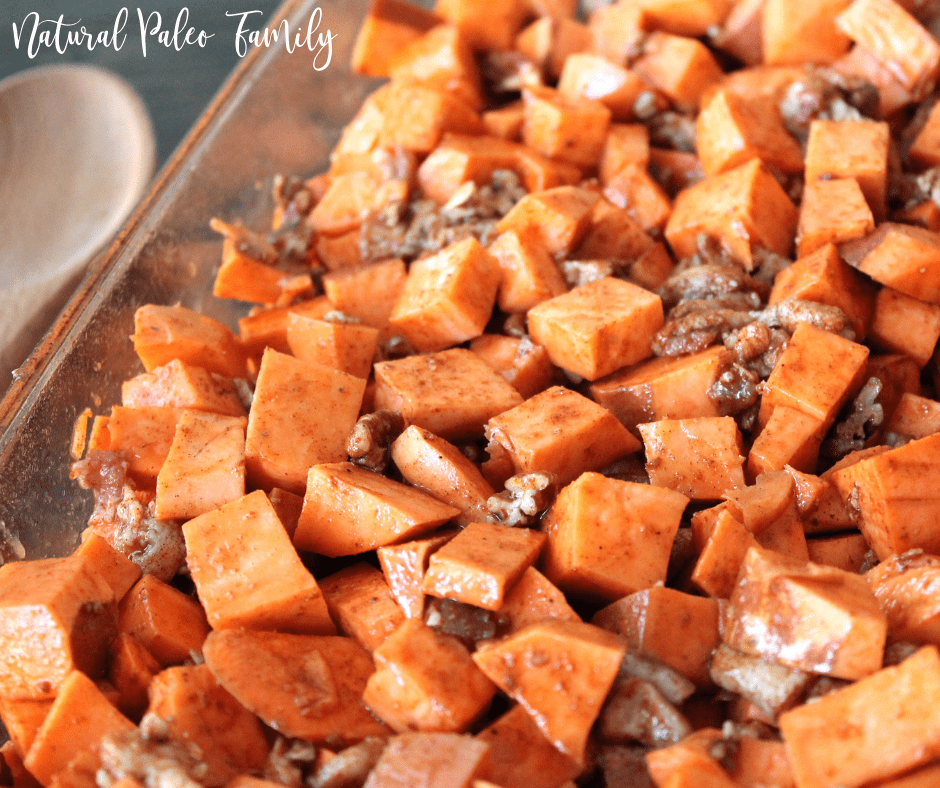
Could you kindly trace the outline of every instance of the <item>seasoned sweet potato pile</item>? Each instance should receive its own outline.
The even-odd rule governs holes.
[[[178,305],[139,308],[132,340],[143,367],[107,415],[82,415],[73,446],[73,477],[96,498],[94,512],[75,555],[0,566],[0,716],[9,733],[0,778],[14,788],[156,788],[164,786],[334,788],[926,788],[940,782],[940,143],[938,10],[935,4],[878,0],[620,0],[577,16],[569,0],[440,0],[432,12],[399,0],[375,0],[355,46],[354,69],[385,78],[342,134],[326,173],[275,178],[272,227],[251,231],[231,216],[211,223],[223,237],[215,295],[255,304],[234,330]]]

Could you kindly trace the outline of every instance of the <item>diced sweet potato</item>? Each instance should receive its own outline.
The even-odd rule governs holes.
[[[878,349],[892,353],[899,353],[909,356],[922,368],[928,364],[940,339],[940,303],[929,303],[888,287],[882,287],[876,296],[870,338],[872,345]]]
[[[766,0],[763,11],[763,33],[762,48],[765,64],[829,63],[837,59],[849,49],[850,39],[837,25],[834,18],[850,4],[851,0],[817,0],[795,4],[780,0]]]
[[[639,0],[638,5],[643,8],[653,27],[676,35],[694,37],[707,35],[709,30],[723,22],[732,8],[732,2],[726,0]]]
[[[646,761],[650,777],[657,788],[730,788],[737,785],[726,771],[711,754],[712,748],[722,742],[723,736],[720,730],[706,727],[696,731],[678,743],[667,747],[646,752]]]
[[[833,568],[795,560],[759,547],[751,547],[746,554],[724,623],[722,639],[733,648],[803,670],[855,681],[881,668],[886,632],[886,621],[863,577]]]
[[[848,534],[807,540],[807,548],[810,561],[817,564],[832,566],[847,572],[859,573],[866,560],[870,550],[868,544],[863,535],[859,533]]]
[[[592,381],[626,365],[635,363],[651,355],[652,336],[663,324],[663,309],[661,299],[643,288],[613,277],[606,277],[536,305],[528,311],[528,327],[533,340],[546,348],[553,363]]]
[[[379,146],[391,149],[399,147],[419,155],[429,153],[439,144],[445,133],[482,134],[485,129],[477,112],[458,95],[453,95],[444,89],[412,83],[393,83],[388,84],[389,91],[382,99],[382,120],[377,142]]]
[[[313,318],[321,318],[334,308],[329,299],[323,296],[289,307],[265,308],[255,309],[247,316],[239,320],[239,330],[243,345],[250,358],[254,359],[262,354],[267,346],[284,353],[289,352],[286,335],[288,315],[294,312]]]
[[[366,380],[369,376],[379,336],[378,329],[353,322],[318,320],[292,313],[288,318],[287,340],[293,356],[307,362],[320,364]]]
[[[488,708],[495,691],[493,684],[474,663],[468,650],[455,637],[438,633],[417,619],[407,619],[373,654],[377,669],[369,679],[362,700],[374,713],[399,733],[410,730],[446,732],[462,732]]]
[[[0,664],[2,668],[0,696],[18,699],[40,699],[53,697],[74,670],[79,670],[96,678],[104,672],[109,648],[117,632],[117,609],[112,587],[97,574],[86,555],[8,563],[0,567]]]
[[[756,66],[763,62],[763,32],[762,28],[763,8],[766,0],[741,0],[735,3],[713,41],[717,47],[735,57],[747,66]]]
[[[635,53],[637,45],[644,37],[645,33],[653,29],[652,20],[640,4],[630,3],[615,3],[597,8],[589,16],[589,25],[593,38],[593,48],[596,53],[619,65],[626,65]]]
[[[416,349],[426,352],[439,351],[482,334],[494,306],[501,274],[497,260],[472,237],[450,245],[437,254],[412,264],[402,292],[389,318],[390,328],[406,337]]]
[[[645,125],[638,123],[613,123],[610,127],[604,149],[599,166],[599,176],[604,185],[621,170],[626,164],[635,163],[645,166],[649,165],[650,151],[649,132]]]
[[[521,704],[517,704],[477,735],[477,739],[489,745],[489,764],[484,774],[487,779],[504,788],[554,788],[577,776],[582,769],[577,762],[552,746],[531,716]]]
[[[865,576],[881,608],[888,617],[889,636],[895,640],[917,643],[940,643],[940,609],[934,589],[940,577],[940,558],[916,550],[886,559],[868,571]]]
[[[333,634],[335,629],[322,594],[314,578],[303,565],[266,495],[261,491],[256,491],[193,519],[182,525],[187,547],[187,562],[209,622],[216,629],[244,627],[250,629],[275,629],[311,634]]]
[[[798,256],[805,257],[829,243],[838,244],[865,236],[874,229],[875,223],[872,211],[855,177],[841,178],[835,177],[830,179],[807,180],[802,199],[796,239]]]
[[[421,618],[423,614],[425,595],[422,586],[423,578],[429,563],[430,555],[455,535],[456,531],[448,531],[428,538],[409,541],[396,545],[379,546],[377,553],[383,573],[391,591],[408,618]]]
[[[634,105],[642,93],[649,90],[649,85],[640,76],[600,55],[588,52],[570,54],[565,60],[558,81],[558,92],[565,97],[574,97],[578,96],[600,102],[610,110],[611,118],[616,121],[626,121],[635,119]],[[615,128],[612,124],[608,129],[608,135]]]
[[[579,259],[610,259],[622,261],[639,260],[656,247],[656,243],[631,214],[627,208],[619,208],[605,198],[596,201],[591,212],[589,227],[572,254]]]
[[[202,781],[209,788],[216,788],[224,785],[239,773],[261,769],[267,760],[269,748],[262,725],[258,718],[226,690],[206,664],[167,668],[155,677],[149,690],[150,702],[148,711],[166,722],[167,738],[184,746],[198,748],[200,759],[206,766]]]
[[[210,629],[202,606],[194,599],[151,575],[144,575],[141,579],[122,600],[119,611],[119,632],[130,635],[143,644],[159,663],[163,666],[181,663],[191,658],[192,653],[198,653]]]
[[[422,587],[425,593],[438,597],[452,599],[489,610],[499,610],[502,606],[506,593],[538,556],[546,539],[545,535],[533,530],[486,522],[471,522],[455,537],[430,556],[429,565],[424,577]]]
[[[369,266],[346,271],[331,272],[324,275],[323,284],[325,292],[333,308],[347,315],[358,318],[363,324],[382,330],[386,327],[394,305],[403,288],[407,274],[404,262],[399,259],[392,259]],[[308,315],[315,318],[323,315]]]
[[[712,683],[707,670],[711,655],[720,642],[719,627],[719,608],[717,600],[684,593],[677,590],[658,585],[625,597],[600,610],[593,618],[593,623],[623,637],[630,649],[655,658],[677,671],[700,687],[707,687]]]
[[[536,63],[549,81],[557,81],[571,58],[590,50],[593,44],[593,37],[588,27],[575,19],[553,14],[545,14],[522,30],[515,39],[515,48]]]
[[[207,640],[204,649],[206,664],[219,683],[244,706],[282,734],[323,745],[327,743],[348,746],[370,736],[387,737],[390,733],[388,728],[372,716],[362,703],[362,693],[374,668],[368,652],[350,638],[235,630],[214,631]],[[267,678],[263,682],[256,680],[260,674]]]
[[[542,521],[541,527],[548,536],[543,571],[551,581],[568,592],[611,601],[665,581],[671,548],[688,500],[685,496],[671,490],[614,479],[590,472],[583,474],[561,491]]]
[[[452,24],[458,27],[473,47],[480,50],[501,49],[511,49],[515,38],[529,14],[529,9],[526,3],[521,0],[496,0],[491,5],[485,6],[466,0],[436,0],[435,12]]]
[[[513,229],[523,233],[528,229],[535,233],[548,253],[553,256],[567,255],[588,232],[591,221],[591,210],[599,198],[596,192],[573,186],[558,186],[545,190],[532,192],[521,199],[496,225],[496,231],[500,234]]]
[[[365,380],[318,364],[307,363],[268,348],[263,356],[248,422],[245,450],[248,481],[254,486],[268,489],[277,486],[299,494],[304,490],[308,470],[313,464],[345,460],[346,440],[358,416],[365,388]]]
[[[183,413],[182,409],[151,406],[128,408],[115,405],[108,420],[109,450],[121,452],[128,462],[128,474],[138,479],[155,479],[168,455],[175,435],[177,422]]]
[[[703,351],[679,357],[664,357],[651,359],[615,372],[594,382],[590,388],[592,397],[611,412],[634,433],[638,424],[666,419],[681,419],[719,416],[719,406],[707,394],[710,388],[732,363],[732,354],[722,346],[714,346]]]
[[[695,254],[698,236],[703,233],[717,239],[733,256],[750,268],[752,264],[751,246],[756,244],[779,254],[788,255],[793,242],[799,214],[782,188],[757,158],[736,168],[712,177],[677,194],[673,211],[665,229],[665,236],[677,257],[687,257]]]
[[[914,767],[926,764],[940,754],[940,719],[937,712],[940,699],[940,660],[935,647],[925,647],[897,666],[885,668],[855,683],[808,704],[801,705],[780,716],[780,727],[797,784],[803,788],[820,788],[837,785],[853,788],[901,773]]]
[[[364,784],[364,788],[390,788],[394,786],[408,786],[412,788],[473,788],[481,781],[473,779],[483,773],[487,761],[488,749],[485,743],[466,736],[450,733],[408,733],[397,736],[386,748]]]
[[[490,437],[489,451],[491,460],[497,455],[508,456],[511,469],[509,475],[539,471],[554,473],[559,485],[566,484],[585,471],[598,470],[613,461],[637,450],[640,443],[605,409],[573,391],[556,386],[491,419],[487,425]]]
[[[244,348],[238,338],[223,324],[178,305],[174,306],[162,306],[149,304],[139,308],[135,314],[135,332],[132,338],[135,350],[148,372],[175,359],[198,366],[227,377],[246,377]]]
[[[162,669],[160,664],[140,641],[129,634],[121,633],[115,641],[112,648],[109,679],[120,694],[116,705],[125,715],[134,720],[139,720],[148,705],[147,689],[154,676]]]
[[[515,162],[517,145],[501,138],[486,135],[476,136],[448,134],[420,165],[417,176],[424,195],[443,205],[449,201],[463,184],[473,182],[477,187],[490,184],[494,171],[512,169]]]
[[[439,22],[440,18],[418,5],[401,0],[374,0],[355,40],[352,58],[352,67],[355,72],[372,76],[388,76],[390,60],[395,53]]]
[[[30,773],[44,785],[49,785],[54,776],[68,765],[69,761],[84,751],[93,749],[108,735],[133,731],[136,727],[109,702],[91,679],[79,670],[72,670],[58,689],[56,697],[24,758],[23,763]]]
[[[712,500],[721,497],[724,492],[745,486],[741,438],[736,423],[729,417],[699,417],[691,419],[666,419],[637,426],[645,446],[647,470],[652,484],[673,489],[694,500]]]
[[[376,548],[428,533],[457,515],[460,510],[440,502],[423,492],[348,463],[315,465],[310,469],[303,509],[294,538],[296,548],[332,557],[360,554]],[[349,517],[356,512],[355,519]]]
[[[638,162],[629,162],[619,171],[607,180],[603,193],[606,199],[616,206],[625,210],[647,232],[658,235],[665,226],[672,211],[672,203],[668,195],[662,187],[649,173],[646,165]]]
[[[188,519],[213,510],[245,495],[245,430],[248,420],[243,416],[229,416],[188,410],[183,412],[176,426],[175,435],[166,459],[160,469],[156,482],[155,516],[159,519]]]
[[[82,543],[73,553],[94,568],[94,573],[107,582],[114,593],[114,598],[118,603],[141,577],[141,569],[123,553],[113,547],[99,534],[87,529],[82,533]]]
[[[763,785],[769,785],[775,788],[792,788],[796,785],[786,748],[783,742],[743,736],[737,741],[738,747],[733,766],[728,771],[737,784],[745,788],[758,788]]]
[[[528,339],[496,334],[485,334],[470,341],[470,350],[478,355],[495,369],[526,399],[548,388],[555,380],[557,371],[544,347],[535,344]]]
[[[597,627],[584,623],[555,621],[531,625],[505,638],[481,644],[473,656],[474,661],[497,686],[524,706],[548,740],[561,752],[579,762],[584,758],[589,730],[600,711],[601,705],[616,676],[626,648],[621,639]]]
[[[665,93],[678,107],[688,110],[697,110],[706,91],[720,80],[723,74],[715,58],[704,44],[693,38],[655,31],[648,38],[641,56],[632,67],[642,78]]]
[[[239,398],[231,379],[213,374],[202,368],[175,359],[164,365],[125,381],[122,385],[122,404],[126,407],[155,406],[175,408],[186,408],[232,416],[242,416],[246,414],[245,409]]]
[[[886,432],[910,438],[922,438],[940,431],[940,402],[906,392],[902,396],[887,425]]]
[[[499,262],[502,273],[498,294],[499,309],[507,313],[524,312],[544,301],[567,292],[568,287],[558,266],[541,244],[539,237],[531,230],[521,232],[510,230],[501,234],[489,245],[488,250]]]
[[[341,632],[352,638],[370,652],[377,648],[398,627],[405,617],[404,612],[393,596],[387,582],[379,570],[368,564],[360,562],[323,578],[319,584],[331,617]]]
[[[887,222],[883,222],[867,237],[846,245],[842,250],[845,260],[876,281],[912,297],[932,303],[940,303],[940,266],[938,252],[940,248],[940,234],[918,227]]]
[[[834,473],[831,478],[842,498],[855,510],[858,526],[879,558],[883,560],[894,554],[901,554],[912,548],[921,548],[933,554],[940,552],[940,532],[938,528],[939,492],[921,481],[933,474],[940,459],[940,434],[935,434],[868,458]]]
[[[708,532],[690,577],[692,582],[712,597],[723,599],[729,599],[735,587],[740,567],[748,548],[758,543],[753,535],[740,520],[730,511],[723,509],[715,518]],[[696,520],[693,516],[693,529]]]
[[[725,497],[735,508],[746,528],[754,535],[761,546],[802,561],[809,560],[802,522],[800,518],[794,478],[785,469],[758,475],[755,484],[726,493]]]
[[[523,90],[524,120],[522,132],[523,142],[540,153],[551,158],[557,158],[575,165],[585,171],[590,171],[596,168],[603,150],[611,118],[611,111],[603,102],[576,94],[565,94],[550,88],[541,87]]]
[[[521,404],[523,398],[502,376],[470,350],[454,348],[441,352],[376,363],[374,367],[376,378],[375,407],[400,413],[407,424],[421,427],[446,440],[461,440],[481,437],[486,420]]]

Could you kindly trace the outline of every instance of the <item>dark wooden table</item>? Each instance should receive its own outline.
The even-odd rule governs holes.
[[[236,50],[236,34],[240,18],[226,16],[226,12],[261,11],[248,17],[247,26],[262,28],[279,4],[279,0],[246,0],[242,3],[223,3],[218,0],[191,0],[187,4],[165,0],[142,0],[137,4],[129,4],[124,0],[0,0],[0,79],[32,66],[79,62],[97,65],[121,75],[140,93],[150,113],[156,133],[158,167],[165,162],[239,60]],[[57,20],[61,14],[65,23],[81,22],[69,29],[78,30],[82,25],[94,35],[113,30],[120,10],[127,7],[128,15],[123,31],[126,37],[120,51],[98,44],[90,52],[86,46],[68,45],[63,53],[47,46],[39,46],[34,58],[27,52],[34,11],[41,20]],[[188,27],[194,28],[193,39],[202,31],[213,36],[206,39],[204,48],[192,43],[177,50],[172,41],[173,32],[183,7],[188,9]],[[146,57],[142,50],[138,7],[149,22],[148,31],[154,27],[159,15],[162,29],[169,31],[171,47],[161,44],[156,34],[147,34]],[[22,28],[26,26],[17,49],[12,25]],[[54,32],[54,25],[47,23],[38,29]]]

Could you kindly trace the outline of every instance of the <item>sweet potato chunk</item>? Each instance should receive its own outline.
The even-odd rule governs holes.
[[[371,715],[362,703],[362,694],[374,667],[367,651],[349,638],[235,630],[214,631],[207,640],[204,649],[206,664],[221,685],[263,721],[285,735],[321,744],[338,743],[348,746],[370,736],[388,737],[390,730]],[[267,677],[265,682],[256,681],[259,674]]]
[[[288,318],[287,339],[292,355],[302,361],[320,364],[366,380],[369,377],[379,335],[378,329],[352,322],[319,320],[292,313]]]
[[[837,785],[853,788],[901,773],[914,767],[926,764],[940,753],[940,658],[935,647],[925,647],[897,666],[885,668],[813,703],[801,705],[780,716],[780,727],[798,786],[809,788],[822,788]]]
[[[609,478],[587,471],[563,489],[542,521],[541,528],[549,535],[543,570],[551,581],[566,591],[610,601],[665,581],[671,548],[688,500],[685,496],[671,490]]]
[[[602,102],[576,94],[565,94],[550,88],[541,87],[523,90],[524,110],[524,120],[522,132],[523,142],[543,155],[570,163],[586,171],[596,169],[602,153],[611,118],[611,110]]]
[[[320,464],[310,468],[303,510],[293,539],[297,548],[332,557],[361,554],[373,549],[427,533],[456,516],[461,510],[440,502],[423,492],[348,463]]]
[[[605,409],[573,391],[556,386],[491,419],[487,425],[490,442],[488,449],[491,460],[507,459],[510,467],[507,477],[514,474],[546,471],[555,474],[559,484],[566,484],[585,471],[598,470],[612,461],[639,449],[639,442]]]
[[[388,584],[379,570],[368,564],[360,562],[321,579],[319,585],[331,617],[342,633],[352,638],[370,652],[375,650],[401,623],[405,617],[404,612],[393,596]]]
[[[249,418],[245,450],[248,479],[252,485],[268,489],[277,486],[299,494],[303,492],[309,467],[318,463],[342,461],[346,458],[346,441],[358,416],[365,388],[365,380],[318,364],[307,363],[268,348],[263,356]]]
[[[482,774],[487,762],[488,748],[484,742],[452,733],[408,733],[397,736],[385,750],[364,784],[364,788],[467,788],[479,785],[481,781],[473,779]]]
[[[634,70],[645,80],[663,92],[681,109],[690,110],[697,109],[706,91],[720,80],[723,75],[720,66],[706,46],[696,39],[662,32],[654,32],[648,38],[643,49],[643,53],[633,66]]]
[[[174,408],[186,408],[232,416],[246,416],[245,409],[240,400],[231,379],[210,373],[206,369],[175,359],[164,365],[125,381],[122,385],[122,404],[126,407],[155,406]]]
[[[476,666],[467,649],[455,637],[437,633],[418,619],[407,619],[373,654],[377,669],[369,679],[362,700],[378,716],[399,733],[410,730],[434,732],[462,732],[487,709],[495,691],[491,682]]]
[[[441,143],[431,152],[418,169],[418,182],[425,196],[443,205],[449,201],[463,184],[472,182],[478,187],[490,184],[494,171],[512,169],[516,158],[516,145],[500,138],[486,135],[446,135]]]
[[[872,234],[846,247],[843,251],[847,261],[878,282],[913,297],[932,303],[940,303],[940,234],[915,226],[883,222]]]
[[[583,759],[589,730],[600,711],[602,702],[615,678],[626,648],[618,637],[586,623],[556,621],[531,625],[503,639],[481,644],[473,656],[474,661],[497,686],[524,706],[545,736],[563,753],[579,762]]]
[[[922,368],[928,364],[940,339],[940,304],[926,302],[895,290],[889,287],[882,287],[876,296],[871,328],[870,342],[878,349],[892,353],[899,353],[909,356]]]
[[[523,398],[502,376],[472,352],[462,348],[454,348],[442,352],[376,363],[374,367],[376,376],[375,407],[400,413],[408,425],[414,425],[447,440],[461,440],[481,437],[486,421],[521,404]]]
[[[765,62],[771,64],[827,63],[836,60],[849,49],[850,39],[836,24],[835,17],[850,4],[851,0],[814,0],[797,4],[789,3],[785,0],[766,0],[763,11],[763,26],[762,49]]]
[[[316,581],[303,565],[266,495],[261,491],[257,491],[184,523],[183,530],[187,548],[187,562],[208,619],[214,629],[238,628],[283,630],[312,634],[333,634],[335,629],[322,594]]]
[[[915,550],[897,556],[893,556],[880,563],[867,572],[865,576],[881,608],[887,616],[890,637],[894,640],[940,644],[940,607],[934,590],[940,577],[940,558]]]
[[[553,256],[567,255],[585,235],[590,226],[592,209],[599,198],[596,192],[574,186],[559,186],[532,192],[521,199],[496,225],[496,232],[501,233],[511,230],[534,232],[544,248]]]
[[[760,547],[751,547],[746,554],[725,621],[723,640],[734,648],[800,669],[852,680],[869,675],[881,667],[887,626],[885,618],[863,577],[835,569],[794,560]]]
[[[478,355],[495,369],[526,399],[548,388],[555,380],[558,370],[552,363],[545,348],[535,344],[529,339],[496,334],[485,334],[471,341],[470,350]]]
[[[646,465],[652,484],[672,489],[694,500],[718,499],[725,491],[744,487],[743,463],[745,458],[741,455],[741,437],[734,420],[729,417],[700,417],[692,419],[667,420],[637,425],[646,450]]]
[[[564,97],[569,98],[578,96],[600,102],[610,110],[612,120],[622,121],[635,119],[634,107],[638,97],[650,87],[639,75],[599,55],[587,51],[569,55],[565,60],[558,79],[558,92]],[[611,124],[608,128],[608,140],[605,144],[605,151],[614,128]]]
[[[440,18],[420,6],[401,0],[376,0],[372,5],[357,35],[352,56],[352,67],[355,72],[373,76],[388,76],[390,62],[395,53],[440,22]]]
[[[875,228],[874,216],[855,177],[834,178],[808,181],[804,189],[797,231],[797,254],[801,257],[807,256],[829,243],[838,244],[865,236]]]
[[[408,618],[419,618],[423,615],[425,595],[422,586],[423,578],[429,563],[430,555],[442,546],[455,535],[457,531],[447,531],[429,538],[409,541],[398,545],[390,545],[379,547],[377,553],[381,568],[391,591]]]
[[[0,663],[2,667],[0,694],[8,698],[39,699],[53,697],[74,670],[80,670],[95,678],[104,672],[109,648],[117,632],[117,608],[111,586],[99,576],[86,557],[67,557],[8,563],[0,567]]]
[[[386,327],[394,305],[402,290],[407,276],[405,264],[398,258],[360,268],[333,272],[324,275],[323,284],[326,295],[334,309],[359,320],[364,324],[381,330]]]
[[[663,311],[661,299],[643,288],[613,277],[606,277],[539,304],[528,311],[528,327],[533,340],[546,348],[553,363],[590,380],[594,380],[626,365],[635,363],[651,355],[651,337],[663,324]]]
[[[488,248],[489,252],[496,257],[503,272],[498,293],[498,302],[500,309],[507,313],[524,312],[544,301],[567,292],[568,287],[557,264],[544,248],[535,232],[510,230],[495,238]]]

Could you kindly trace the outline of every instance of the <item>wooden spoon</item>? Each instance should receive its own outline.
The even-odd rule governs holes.
[[[41,312],[69,280],[72,284],[85,263],[119,228],[150,182],[155,166],[154,132],[145,106],[130,86],[114,74],[85,64],[33,68],[0,81],[0,373],[23,360],[21,339],[15,352],[8,345]],[[41,336],[34,324],[32,341],[25,351]],[[5,387],[6,379],[0,379],[0,393]],[[11,353],[22,356],[11,361]]]

